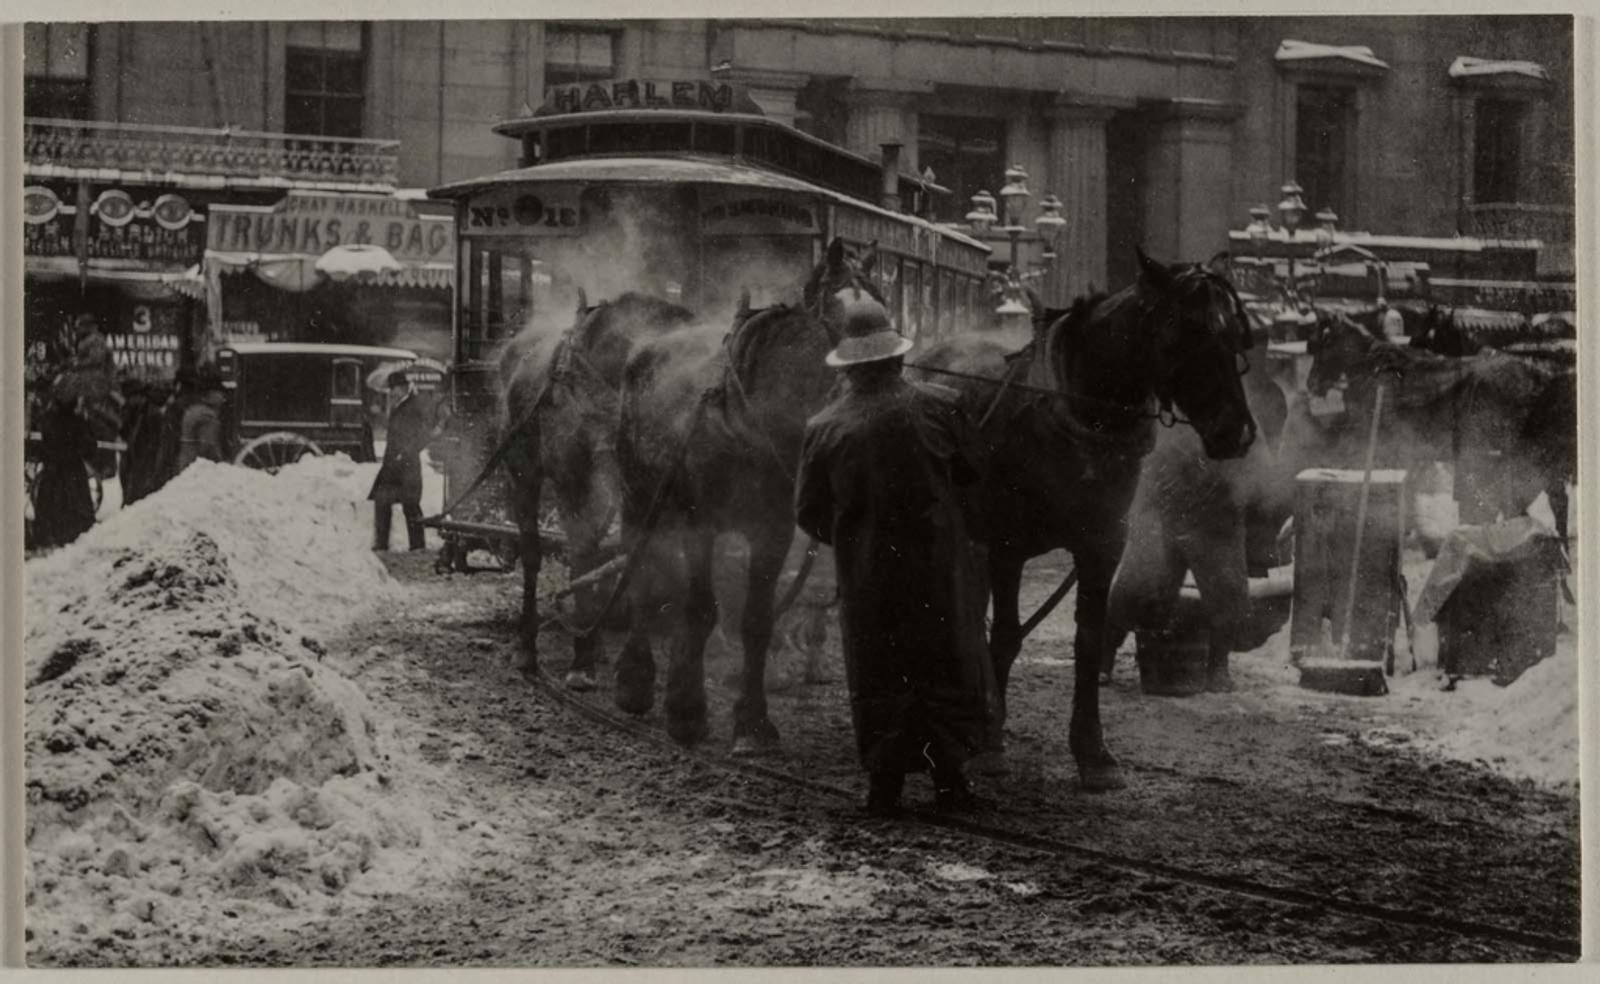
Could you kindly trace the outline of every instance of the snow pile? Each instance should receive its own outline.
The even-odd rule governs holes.
[[[1468,762],[1480,762],[1505,775],[1556,785],[1576,783],[1579,771],[1578,665],[1571,635],[1560,637],[1555,653],[1525,670],[1514,682],[1502,688],[1485,679],[1463,679],[1451,693],[1439,693],[1433,674],[1418,673],[1390,681],[1398,697],[1426,695],[1444,709],[1446,718],[1432,733],[1417,736],[1420,743],[1450,758]]]
[[[441,866],[431,817],[403,787],[415,773],[393,731],[353,683],[320,661],[324,649],[311,633],[332,629],[399,589],[368,548],[365,491],[346,463],[324,457],[271,474],[200,461],[159,492],[99,524],[72,545],[27,564],[26,632],[29,919],[34,948],[56,960],[157,963],[178,960],[198,942],[257,928],[262,918],[318,918],[354,899],[400,890]]]

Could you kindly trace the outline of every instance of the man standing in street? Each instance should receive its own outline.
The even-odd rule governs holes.
[[[902,378],[902,356],[913,344],[893,330],[884,307],[851,289],[839,295],[845,309],[844,338],[826,360],[844,373],[843,393],[807,423],[796,493],[797,525],[833,548],[840,589],[843,647],[858,754],[869,777],[868,812],[881,816],[897,812],[906,773],[930,770],[940,807],[963,808],[979,803],[964,775],[966,759],[984,746],[995,694],[984,629],[985,591],[970,536],[977,527],[965,508],[961,488],[977,482],[965,420],[952,400]]]
[[[423,400],[417,398],[407,370],[394,371],[387,379],[391,398],[397,398],[389,413],[384,459],[368,497],[375,503],[374,551],[388,551],[393,505],[400,504],[406,522],[410,549],[414,551],[426,549],[420,504],[422,492],[421,455],[433,434]]]
[[[198,457],[217,462],[225,459],[221,413],[226,397],[221,377],[214,367],[204,366],[196,371],[195,376],[197,395],[185,409],[181,420],[178,456],[175,473],[180,474]]]

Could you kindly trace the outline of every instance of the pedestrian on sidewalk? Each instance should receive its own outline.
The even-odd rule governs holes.
[[[388,417],[386,445],[383,461],[368,497],[375,503],[373,550],[383,552],[389,549],[393,505],[400,504],[406,524],[410,549],[416,551],[426,549],[420,502],[422,491],[421,454],[433,436],[428,410],[416,393],[408,373],[402,369],[389,374],[388,387],[393,401]]]

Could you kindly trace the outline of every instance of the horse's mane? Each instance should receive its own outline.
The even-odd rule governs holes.
[[[816,329],[812,316],[802,307],[785,304],[780,304],[753,311],[730,331],[726,343],[730,368],[739,374],[741,379],[747,379],[764,360],[766,353],[774,349],[787,346]]]
[[[574,344],[586,349],[594,344],[596,335],[607,320],[599,313],[610,312],[618,317],[674,326],[686,324],[694,320],[694,314],[682,306],[655,296],[635,291],[628,291],[609,301],[604,301],[587,310],[580,318],[580,331],[574,335]]]

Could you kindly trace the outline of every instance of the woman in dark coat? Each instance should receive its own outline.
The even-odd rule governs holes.
[[[121,433],[126,449],[122,474],[123,505],[130,505],[155,491],[160,486],[159,463],[163,407],[166,397],[162,390],[131,378],[123,386],[125,401]]]
[[[32,546],[36,548],[63,546],[73,541],[95,523],[95,510],[86,463],[96,452],[96,441],[87,424],[75,410],[75,398],[67,402],[53,400],[40,423],[41,443],[41,468],[34,493],[34,525]]]
[[[840,588],[843,647],[858,752],[869,777],[868,810],[879,815],[895,813],[906,773],[930,769],[940,805],[963,806],[977,802],[963,774],[966,759],[984,747],[994,694],[984,628],[985,594],[959,487],[977,482],[963,420],[955,404],[901,377],[901,357],[911,344],[892,329],[881,306],[864,299],[846,307],[845,338],[827,360],[845,371],[846,391],[808,423],[795,496],[798,527],[833,547]]]
[[[404,369],[390,375],[388,382],[391,393],[402,394],[390,412],[384,459],[368,497],[375,503],[374,551],[388,551],[393,505],[400,504],[406,522],[410,549],[414,551],[425,549],[424,531],[420,506],[422,483],[420,456],[432,437],[430,416],[423,400],[417,397]]]

